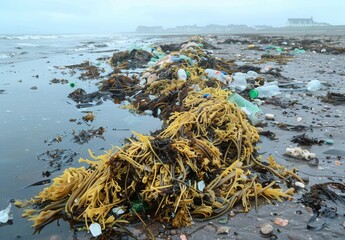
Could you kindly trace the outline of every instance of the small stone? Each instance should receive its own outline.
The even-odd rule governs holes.
[[[33,90],[37,90],[38,89],[37,86],[34,86],[29,89]]]
[[[222,226],[224,227],[219,227],[217,230],[217,234],[229,234],[230,230],[230,228],[228,227]]]
[[[272,233],[273,229],[273,226],[272,225],[268,223],[264,223],[260,228],[260,232],[264,235],[268,235]]]
[[[214,232],[215,231],[215,227],[211,225],[206,225],[204,228],[205,231],[210,232]]]
[[[333,145],[334,143],[334,141],[330,139],[326,139],[325,142],[326,144]]]
[[[134,229],[132,233],[133,233],[133,235],[137,237],[141,235],[142,233],[142,231],[138,229]]]
[[[265,119],[268,120],[274,120],[275,119],[275,115],[273,114],[268,113],[266,114],[265,115]]]
[[[234,211],[230,211],[229,215],[230,217],[234,217],[235,215]]]
[[[301,122],[302,121],[302,117],[297,117],[296,121],[299,122]]]
[[[170,231],[171,236],[172,235],[176,235],[177,233],[177,231],[173,229],[173,230]]]

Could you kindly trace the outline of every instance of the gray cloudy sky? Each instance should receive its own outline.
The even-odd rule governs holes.
[[[0,15],[0,34],[28,34],[32,33],[39,34],[66,33],[103,33],[132,32],[139,25],[171,27],[178,25],[189,25],[196,24],[202,26],[209,24],[246,24],[250,26],[263,24],[275,26],[285,26],[289,17],[313,17],[316,22],[326,22],[336,25],[345,25],[344,13],[345,5],[345,0],[216,0],[207,1],[203,0],[1,0]]]

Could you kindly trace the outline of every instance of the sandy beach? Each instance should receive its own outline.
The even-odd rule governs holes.
[[[314,213],[300,202],[302,195],[308,192],[313,185],[328,182],[343,183],[345,176],[343,163],[345,155],[344,121],[345,103],[340,101],[337,105],[322,101],[328,92],[345,93],[345,72],[344,68],[345,54],[338,49],[345,49],[345,40],[343,36],[286,34],[256,35],[246,35],[213,35],[203,36],[205,41],[218,48],[212,50],[214,56],[233,61],[237,67],[242,66],[256,67],[262,70],[256,71],[267,80],[285,84],[293,82],[301,82],[296,88],[288,87],[277,96],[257,101],[263,112],[275,115],[273,119],[265,120],[260,129],[271,133],[271,138],[261,135],[258,152],[265,158],[272,154],[279,163],[288,168],[296,168],[298,173],[305,181],[305,188],[297,190],[293,200],[269,205],[261,205],[257,211],[253,209],[248,213],[243,213],[236,207],[224,217],[202,222],[194,222],[190,228],[171,229],[160,223],[150,220],[146,222],[157,239],[200,239],[263,239],[268,237],[260,234],[260,227],[267,222],[274,227],[270,239],[344,239],[345,206],[341,202],[325,200],[328,204],[337,207],[333,217],[319,215],[315,223],[315,228],[307,228],[308,222]],[[85,36],[51,39],[0,39],[7,45],[0,58],[0,110],[1,116],[0,135],[1,167],[0,208],[4,209],[11,199],[30,199],[50,184],[33,186],[31,184],[59,176],[67,167],[80,167],[79,158],[89,158],[88,148],[96,155],[102,154],[114,146],[122,146],[126,138],[131,137],[131,131],[147,134],[161,128],[162,122],[148,112],[141,114],[121,108],[129,102],[123,101],[115,105],[114,100],[103,97],[97,102],[79,106],[67,96],[79,87],[89,93],[98,90],[100,81],[107,78],[112,69],[107,62],[114,52],[135,48],[145,49],[164,43],[180,43],[188,40],[191,36],[127,36]],[[46,226],[39,234],[33,235],[32,222],[22,218],[22,210],[12,206],[13,218],[12,224],[2,224],[0,230],[0,239],[91,239],[91,234],[84,232],[75,233],[63,219]],[[323,140],[323,144],[319,144],[303,147],[314,153],[318,160],[318,164],[311,164],[307,161],[284,156],[287,147],[299,145],[291,142],[292,137],[304,133],[312,138]],[[68,66],[84,63],[87,60],[100,70],[100,75],[96,77],[87,75],[81,76],[86,71]],[[139,239],[147,239],[148,235],[141,223],[131,225],[127,228]],[[320,89],[312,92],[298,89],[314,79],[319,80],[322,84]],[[293,42],[300,42],[304,40],[317,41],[314,45],[303,44],[301,48],[305,52],[293,53]],[[101,127],[106,131],[85,140],[80,137],[81,131],[94,131]],[[262,54],[278,55],[282,53],[287,53],[283,63],[274,58],[263,61]],[[52,161],[52,152],[63,149],[57,166]],[[287,226],[280,226],[274,223],[277,217],[288,220]],[[82,118],[91,111],[96,119],[90,122]],[[122,72],[140,75],[143,69]],[[221,226],[230,229],[225,233],[216,233]],[[328,50],[325,45],[335,47]],[[265,69],[274,69],[265,73]],[[124,237],[120,239],[132,239]]]

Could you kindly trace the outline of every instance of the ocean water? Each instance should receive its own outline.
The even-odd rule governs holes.
[[[85,108],[77,108],[75,103],[66,96],[77,88],[82,88],[88,93],[97,90],[97,84],[111,69],[107,62],[96,58],[111,56],[115,50],[121,50],[137,48],[149,48],[158,38],[148,36],[120,35],[34,35],[0,36],[0,186],[0,210],[5,209],[11,199],[25,200],[33,197],[46,186],[25,187],[33,183],[47,179],[41,172],[53,170],[47,161],[37,158],[44,152],[59,149],[67,149],[76,153],[72,163],[63,165],[59,171],[52,172],[49,179],[56,177],[67,167],[77,167],[81,165],[77,162],[80,157],[89,158],[88,149],[92,150],[96,155],[101,154],[115,146],[121,146],[126,138],[131,136],[131,131],[147,134],[161,127],[161,122],[151,116],[145,115],[138,115],[121,108],[122,104],[115,104],[109,100],[103,100],[103,104]],[[21,217],[23,211],[12,206],[13,220],[10,224],[0,224],[0,239],[48,239],[57,235],[61,239],[72,239],[73,233],[70,229],[69,224],[61,220],[50,224],[38,234],[32,235],[34,231],[31,227],[32,223]],[[66,65],[82,63],[87,60],[105,69],[100,79],[86,81],[78,79],[80,72],[72,73],[62,67]],[[75,143],[73,139],[73,132],[98,128],[105,127],[104,139],[95,138],[82,145]],[[95,116],[95,120],[87,124],[81,119],[88,111],[92,111]],[[51,84],[50,80],[55,78],[68,80],[69,84]],[[71,82],[75,83],[75,87],[69,86]],[[59,136],[62,141],[55,141]],[[72,123],[70,119],[77,119]]]

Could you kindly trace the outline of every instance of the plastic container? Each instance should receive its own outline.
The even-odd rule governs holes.
[[[214,78],[224,83],[228,82],[227,81],[227,78],[228,76],[222,72],[217,70],[211,69],[205,69],[204,74],[207,74],[207,76],[209,79]]]
[[[246,81],[247,75],[247,74],[239,72],[232,74],[233,81],[229,84],[229,86],[230,88],[237,91],[241,92],[245,90],[247,85],[247,79]]]
[[[318,91],[321,87],[321,82],[318,80],[311,80],[311,81],[307,83],[306,87],[307,91]]]
[[[187,80],[187,74],[185,70],[183,69],[179,69],[177,72],[178,79]]]
[[[247,100],[238,94],[236,93],[234,93],[230,95],[227,102],[234,103],[244,111],[248,117],[252,125],[256,126],[258,124],[262,122],[264,115],[261,109],[256,105]]]
[[[246,75],[247,75],[246,79],[256,79],[258,77],[258,73],[257,73],[254,71],[250,71],[252,70],[248,71]]]
[[[266,84],[264,85],[256,88],[249,91],[249,95],[252,99],[259,98],[269,98],[273,96],[279,95],[281,93],[279,88],[277,85],[273,84]]]

